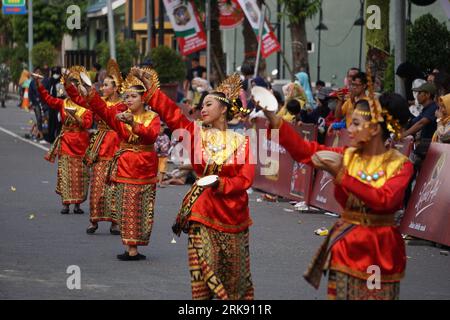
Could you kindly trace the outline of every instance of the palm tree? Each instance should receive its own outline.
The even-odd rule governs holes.
[[[279,3],[284,4],[284,14],[288,17],[290,24],[292,44],[292,54],[294,73],[304,71],[309,72],[308,52],[307,48],[306,19],[313,17],[318,11],[320,7],[320,0],[278,0]]]
[[[379,6],[381,13],[381,29],[369,29],[366,22],[366,64],[371,69],[374,80],[374,89],[380,93],[383,89],[383,85],[388,64],[390,53],[389,24],[390,0],[366,0],[366,13],[368,7],[374,5]],[[369,19],[366,16],[366,21]]]

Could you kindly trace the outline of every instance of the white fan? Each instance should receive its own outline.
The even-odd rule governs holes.
[[[314,154],[316,155],[322,159],[327,160],[334,161],[338,161],[344,157],[340,154],[335,152],[324,150],[326,151],[319,151]]]
[[[86,73],[82,72],[80,73],[80,77],[84,83],[90,87],[92,86],[92,82],[88,75]]]
[[[268,111],[272,112],[276,112],[278,109],[278,102],[273,94],[268,90],[262,87],[257,86],[253,88],[252,87],[251,93],[253,97],[253,98],[260,106]]]
[[[199,179],[197,182],[197,185],[201,187],[207,187],[212,185],[216,183],[219,179],[220,178],[216,175],[210,175]]]
[[[39,79],[43,79],[45,78],[41,75],[34,73],[32,73],[32,76]]]

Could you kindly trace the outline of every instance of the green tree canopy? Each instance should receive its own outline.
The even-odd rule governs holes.
[[[413,25],[408,28],[407,45],[407,60],[414,64],[424,71],[429,71],[435,68],[444,68],[449,69],[450,65],[450,33],[446,26],[445,22],[441,23],[429,13],[418,18]]]
[[[41,66],[47,65],[52,66],[55,61],[57,55],[54,47],[50,42],[46,41],[37,44],[33,47],[32,54],[32,59],[34,67],[39,66],[43,67]]]
[[[122,74],[123,72],[125,75],[134,64],[139,55],[139,52],[137,44],[134,40],[124,40],[116,39],[116,52],[117,60],[120,66]],[[105,68],[110,57],[109,44],[106,42],[100,42],[96,47],[97,59],[100,64]]]
[[[67,0],[33,0],[33,22],[34,42],[37,43],[44,41],[48,41],[55,47],[59,47],[65,33],[74,35],[83,30],[69,30],[66,25],[67,18],[70,16],[67,12],[68,7],[75,4],[81,8],[81,28],[87,25],[85,11],[88,1],[86,0],[75,1]],[[14,33],[14,41],[20,43],[26,43],[28,40],[28,19],[27,15],[19,15],[13,17],[12,21]]]

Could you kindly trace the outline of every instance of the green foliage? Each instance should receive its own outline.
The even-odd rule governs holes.
[[[164,46],[160,46],[152,49],[150,57],[154,65],[155,70],[158,72],[160,81],[162,83],[171,83],[180,81],[184,79],[186,75],[186,68],[184,63],[180,54],[174,50],[168,47]]]
[[[36,66],[53,65],[57,56],[54,46],[49,42],[48,41],[44,41],[39,43],[34,46],[33,45],[32,53],[32,57],[33,65]]]
[[[284,4],[284,10],[283,14],[286,15],[291,23],[299,23],[303,19],[312,17],[319,11],[320,7],[320,0],[278,0],[278,3]]]
[[[64,34],[66,33],[74,35],[78,32],[82,32],[82,30],[69,30],[66,25],[67,18],[70,16],[67,12],[67,8],[74,3],[74,1],[68,0],[33,0],[33,20],[34,42],[37,43],[44,41],[48,41],[55,47],[60,46]],[[13,17],[12,22],[14,33],[14,38],[16,42],[25,43],[28,41],[28,15],[18,15]],[[87,5],[87,0],[80,0],[75,3],[81,10],[81,26],[87,26],[85,10]]]
[[[124,40],[116,39],[116,52],[117,60],[120,66],[122,73],[126,74],[133,65],[138,57],[139,53],[138,47],[135,41],[127,39],[128,40]],[[110,58],[109,44],[106,42],[100,42],[96,47],[97,58],[98,62],[103,66],[101,67],[106,67],[107,63]]]
[[[28,61],[28,49],[24,45],[20,45],[14,48],[4,47],[0,49],[0,59],[5,62],[9,66],[11,73],[12,81],[16,83],[18,82],[21,74],[23,70],[24,66],[26,66]]]
[[[445,22],[441,23],[429,13],[418,18],[411,27],[408,28],[407,43],[407,60],[419,67],[421,70],[426,71],[439,67],[449,68],[450,46],[450,33],[446,26]]]

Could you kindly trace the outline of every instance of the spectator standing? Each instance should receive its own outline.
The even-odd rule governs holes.
[[[414,152],[416,168],[417,170],[420,166],[421,162],[424,160],[433,136],[437,128],[436,117],[436,112],[438,107],[434,100],[436,92],[436,87],[430,83],[426,83],[414,90],[419,93],[417,97],[418,101],[423,107],[423,109],[419,116],[416,117],[412,120],[410,128],[404,132],[403,136],[415,135],[420,132],[420,138],[416,139],[417,143]]]
[[[204,67],[200,65],[200,59],[196,57],[192,59],[192,66],[188,71],[186,79],[184,82],[183,88],[185,92],[185,97],[189,98],[189,91],[193,91],[192,85],[191,83],[194,78],[201,78],[206,79],[207,77],[206,78],[207,69]]]
[[[165,132],[165,126],[161,126],[159,135],[155,142],[155,149],[157,153],[158,157],[158,176],[159,186],[161,187],[163,186],[162,182],[166,173],[167,165],[171,143],[169,136]]]

